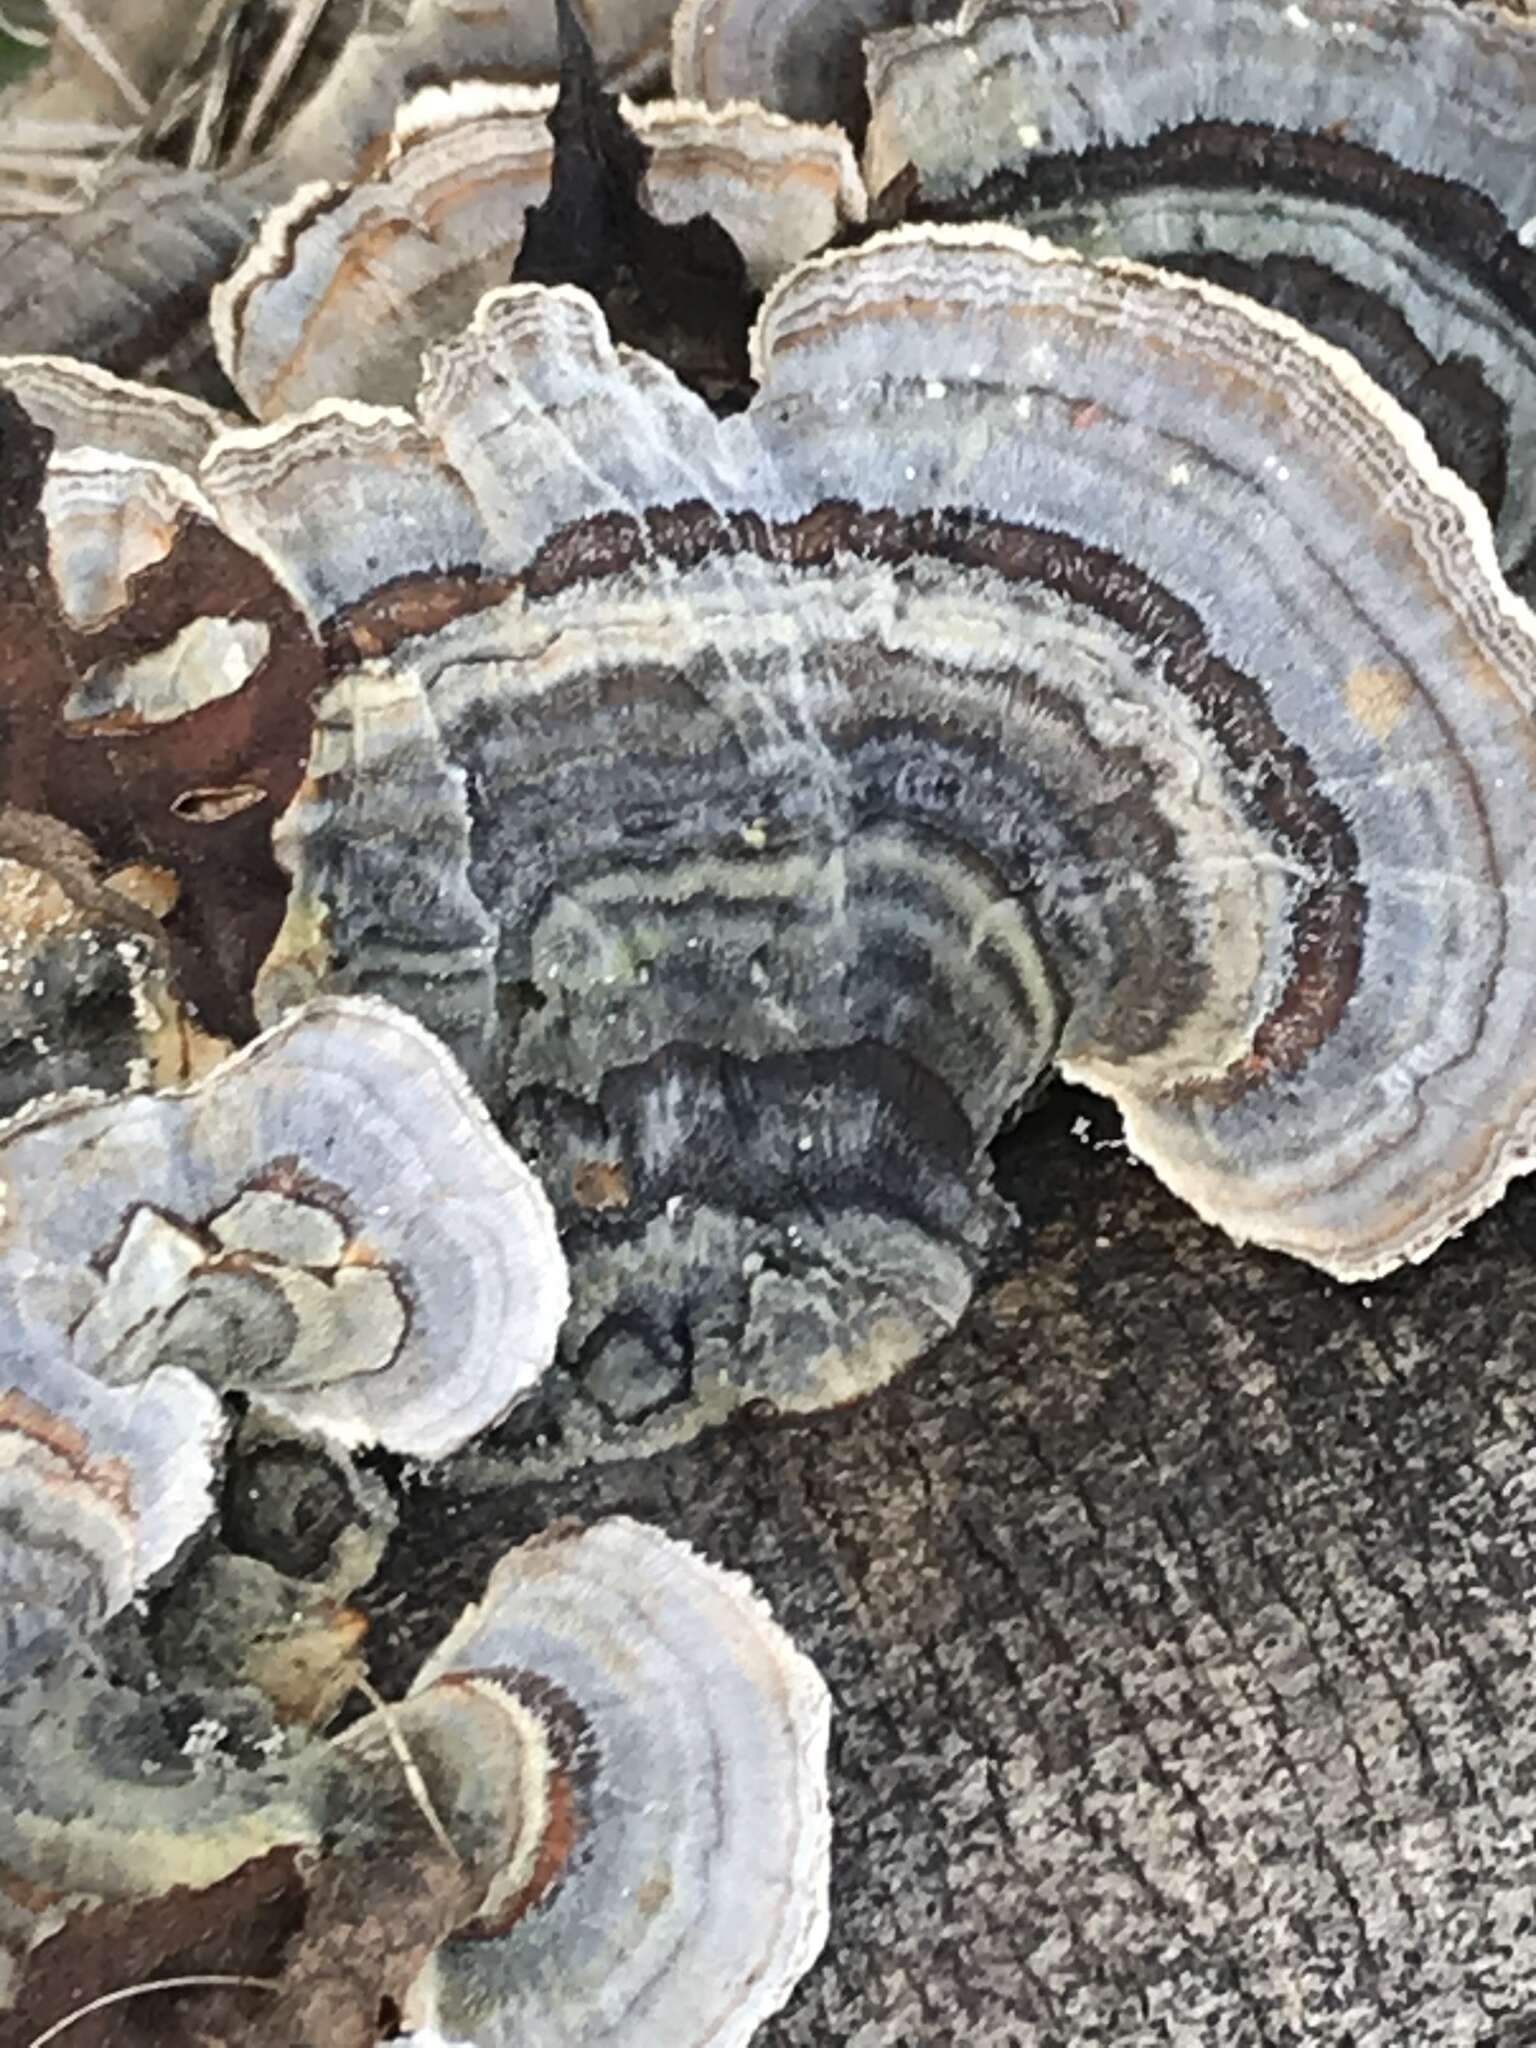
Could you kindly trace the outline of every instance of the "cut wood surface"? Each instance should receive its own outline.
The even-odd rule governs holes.
[[[634,1513],[749,1573],[832,1688],[834,1865],[831,1943],[787,2010],[756,2037],[767,2048],[1316,2048],[1536,2042],[1536,1957],[1529,1878],[1536,1846],[1531,1687],[1535,1418],[1527,1363],[1536,1315],[1536,1191],[1526,1184],[1430,1265],[1356,1291],[1205,1229],[1117,1148],[1113,1122],[1090,1098],[1060,1090],[1007,1143],[1002,1179],[1023,1220],[994,1282],[957,1336],[895,1384],[850,1410],[780,1424],[750,1416],[679,1451],[533,1488],[494,1484],[494,1447],[415,1495],[374,1604],[381,1685],[400,1684],[496,1552],[562,1514]]]

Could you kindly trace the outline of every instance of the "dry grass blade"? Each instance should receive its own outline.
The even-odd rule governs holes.
[[[374,1711],[380,1715],[385,1736],[399,1763],[408,1788],[434,1836],[456,1865],[463,1861],[434,1806],[421,1773],[415,1762],[392,1708],[365,1678],[360,1677],[354,1682]]]
[[[59,27],[68,34],[111,81],[136,114],[144,118],[150,111],[149,102],[120,59],[100,33],[81,13],[74,0],[51,0],[52,12]]]
[[[253,94],[228,159],[231,168],[239,168],[249,160],[263,123],[291,76],[328,5],[330,0],[296,0],[283,33]]]
[[[239,13],[237,9],[229,12],[220,24],[218,48],[201,101],[194,133],[188,156],[189,168],[205,169],[216,163],[221,134],[228,105],[239,42]]]
[[[21,46],[32,49],[46,49],[50,41],[46,31],[38,30],[16,22],[4,7],[0,7],[0,33]]]

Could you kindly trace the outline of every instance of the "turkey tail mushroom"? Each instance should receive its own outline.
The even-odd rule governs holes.
[[[1428,1254],[1529,1163],[1535,991],[1516,933],[1530,914],[1536,627],[1500,577],[1485,515],[1405,413],[1344,355],[1244,297],[1128,264],[1097,264],[1004,227],[905,232],[801,267],[773,291],[757,330],[755,403],[722,422],[650,359],[613,348],[591,302],[572,290],[504,289],[429,364],[419,416],[335,406],[215,444],[199,478],[229,524],[285,561],[338,666],[307,782],[279,837],[296,882],[261,1000],[342,982],[417,1002],[436,962],[485,1087],[553,1194],[575,1275],[564,1372],[547,1382],[555,1460],[686,1433],[754,1395],[797,1408],[847,1398],[892,1372],[958,1317],[999,1220],[984,1149],[1053,1063],[1120,1102],[1133,1146],[1206,1217],[1352,1279]],[[432,914],[379,919],[407,888]]]
[[[401,1712],[464,1710],[466,1731],[498,1696],[522,1728],[523,1784],[537,1786],[537,1824],[522,1827],[471,1928],[439,1950],[409,2002],[405,2018],[495,2048],[536,2040],[548,2048],[741,2048],[815,1961],[827,1933],[829,1850],[826,1768],[829,1696],[813,1666],[792,1647],[746,1579],[706,1563],[686,1546],[631,1520],[613,1519],[585,1528],[559,1527],[508,1554],[495,1569],[487,1591],[430,1659]]]
[[[951,14],[959,0],[681,0],[672,22],[672,77],[675,92],[716,105],[747,98],[800,119],[838,122],[855,136],[862,135],[869,111],[865,88],[865,44],[873,33]]]
[[[22,1993],[35,2011],[93,1966],[92,1908],[108,1901],[144,1910],[120,1922],[150,1955],[155,1937],[197,1950],[252,1878],[276,1883],[262,2015],[273,2041],[356,2048],[375,2039],[381,2002],[393,2003],[417,2038],[451,2034],[473,2047],[742,2048],[818,1956],[829,1919],[828,1691],[747,1583],[651,1528],[617,1518],[587,1528],[565,1523],[507,1554],[401,1702],[377,1707],[334,1741],[272,1739],[252,1698],[231,1692],[178,1743],[178,1701],[147,1701],[69,1669],[49,1673],[0,1706],[0,1762],[16,1795],[0,1815],[0,1874],[30,1918],[0,1929],[22,1951]],[[61,1932],[46,1911],[63,1896],[75,1912]],[[245,2039],[243,2012],[227,2037]]]
[[[523,243],[525,214],[548,199],[555,148],[549,126],[554,90],[471,81],[421,92],[400,109],[386,144],[350,185],[308,184],[269,217],[249,254],[213,295],[213,331],[226,372],[254,414],[264,421],[328,397],[409,403],[419,383],[421,350],[465,324],[483,292],[509,279]],[[695,105],[661,102],[626,110],[632,130],[651,156],[641,195],[659,220],[678,224],[707,213],[732,237],[758,287],[826,244],[846,222],[863,218],[864,194],[849,144],[837,131],[808,127],[746,105],[713,111]]]
[[[1342,0],[1154,0],[1124,9],[1089,0],[970,0],[954,21],[873,37],[869,55],[871,190],[916,181],[903,215],[914,221],[1010,221],[1098,257],[1127,256],[1214,280],[1290,314],[1349,351],[1420,419],[1438,452],[1488,503],[1505,569],[1526,587],[1536,573],[1536,172],[1528,142],[1536,85],[1536,23],[1493,7],[1406,0],[1373,14]]]
[[[187,1090],[40,1109],[0,1143],[8,1209],[0,1256],[0,1305],[41,1349],[61,1349],[89,1380],[138,1389],[172,1366],[248,1395],[268,1413],[350,1447],[376,1443],[426,1460],[442,1457],[496,1420],[531,1389],[550,1360],[568,1293],[552,1212],[534,1178],[502,1140],[448,1055],[413,1020],[369,999],[325,1000],[292,1016]]]
[[[132,1392],[107,1388],[63,1359],[20,1347],[9,1330],[0,1342],[0,1693],[23,1680],[35,1666],[84,1641],[174,1561],[213,1512],[212,1487],[225,1424],[218,1399],[193,1376],[176,1370],[157,1371]]]

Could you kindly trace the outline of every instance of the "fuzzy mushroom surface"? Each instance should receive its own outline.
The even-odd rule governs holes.
[[[819,1954],[827,1933],[830,1834],[826,1792],[828,1692],[812,1664],[796,1651],[745,1578],[718,1568],[655,1529],[618,1517],[584,1528],[557,1528],[511,1552],[421,1674],[406,1706],[466,1691],[466,1707],[503,1694],[548,1746],[545,1771],[523,1771],[544,1792],[539,1828],[482,1907],[480,1938],[457,1938],[440,1949],[416,1989],[405,2018],[490,2048],[536,2040],[548,2048],[742,2048]]]
[[[970,0],[955,19],[872,37],[867,81],[874,110],[866,148],[871,190],[911,181],[906,219],[1011,221],[1099,257],[1125,255],[1226,284],[1299,319],[1350,352],[1422,422],[1436,450],[1489,505],[1504,566],[1527,589],[1536,570],[1536,176],[1528,141],[1536,83],[1536,25],[1495,7],[1406,0],[1374,15],[1342,0],[1196,0],[1107,8],[1091,0]]]
[[[502,1140],[447,1054],[411,1019],[365,998],[326,1000],[290,1018],[187,1090],[66,1106],[28,1118],[0,1147],[8,1207],[0,1250],[0,1299],[22,1342],[65,1353],[89,1383],[137,1390],[169,1367],[250,1396],[271,1413],[350,1446],[376,1443],[426,1459],[441,1457],[498,1418],[535,1383],[549,1361],[566,1301],[566,1275],[549,1206],[532,1175]]]

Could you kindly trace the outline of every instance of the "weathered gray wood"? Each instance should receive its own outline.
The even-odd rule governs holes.
[[[386,1687],[402,1681],[507,1540],[563,1514],[634,1511],[750,1571],[834,1691],[835,1880],[832,1944],[763,2048],[1109,2048],[1430,2048],[1536,2040],[1536,1732],[1531,1673],[1536,1461],[1536,1194],[1520,1190],[1427,1267],[1355,1292],[1274,1256],[1237,1250],[1186,1213],[1121,1152],[1093,1147],[1113,1129],[1091,1102],[1060,1094],[1010,1142],[1007,1181],[1027,1214],[1005,1271],[957,1338],[898,1384],[854,1410],[789,1425],[753,1420],[648,1463],[609,1467],[541,1490],[416,1492],[376,1605]]]

